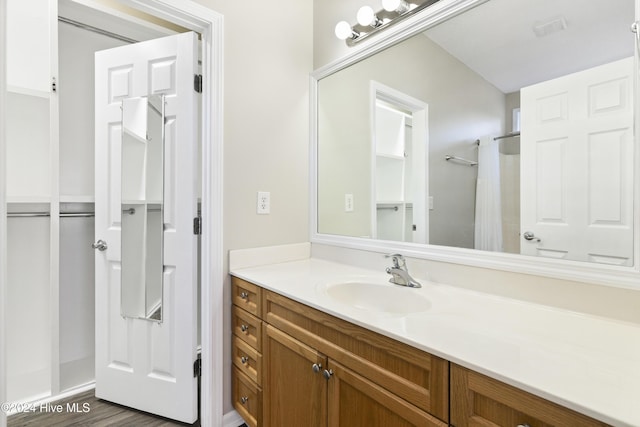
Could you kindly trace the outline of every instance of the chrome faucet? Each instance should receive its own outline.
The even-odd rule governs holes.
[[[392,258],[393,266],[386,269],[386,272],[393,276],[388,282],[398,285],[416,288],[420,288],[423,286],[421,284],[411,277],[406,266],[406,262],[404,258],[401,254],[389,254],[384,256],[387,258]]]

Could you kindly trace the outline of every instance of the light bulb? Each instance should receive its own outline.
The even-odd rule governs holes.
[[[384,10],[390,12],[394,11],[401,14],[406,12],[410,9],[410,5],[404,0],[382,0],[382,5]]]
[[[376,25],[377,19],[374,12],[372,8],[368,6],[362,6],[357,13],[357,20],[360,25],[365,26]]]
[[[348,22],[344,21],[341,21],[336,24],[335,29],[335,34],[337,38],[341,40],[345,40],[348,38],[353,38],[354,36],[354,32],[351,27],[351,26]]]

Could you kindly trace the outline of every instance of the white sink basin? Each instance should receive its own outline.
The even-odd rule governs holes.
[[[348,305],[361,310],[398,314],[406,314],[425,311],[431,309],[431,302],[422,294],[424,290],[395,285],[388,282],[375,280],[352,279],[346,281],[324,284],[322,288],[325,294],[337,302]]]

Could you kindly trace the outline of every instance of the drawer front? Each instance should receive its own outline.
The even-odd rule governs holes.
[[[261,288],[253,284],[236,277],[232,277],[232,300],[233,304],[258,317],[262,317],[261,308]]]
[[[234,367],[233,376],[233,405],[249,427],[256,427],[261,424],[262,402],[262,397],[260,388],[238,369]]]
[[[235,306],[232,308],[232,327],[234,335],[247,343],[259,352],[262,352],[262,333],[261,320],[255,316]]]
[[[531,427],[563,427],[567,426],[600,427],[608,425],[496,380],[451,363],[451,423],[456,427],[461,427],[481,425],[486,426],[506,426],[527,425]]]
[[[260,386],[262,381],[262,355],[253,348],[243,341],[236,337],[234,337],[233,346],[233,364],[250,379]]]

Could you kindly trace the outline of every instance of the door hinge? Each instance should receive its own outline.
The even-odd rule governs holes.
[[[202,80],[202,76],[201,74],[198,74],[194,75],[194,90],[198,93],[202,93],[202,84],[203,86]]]
[[[198,358],[194,361],[193,366],[193,376],[196,378],[200,377],[202,373],[202,367],[201,358],[199,355]]]
[[[52,77],[51,89],[53,93],[57,93],[57,89],[56,78],[54,77]]]
[[[199,216],[195,217],[193,221],[193,233],[196,235],[201,235],[202,233],[202,218],[199,214]]]

